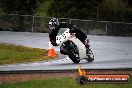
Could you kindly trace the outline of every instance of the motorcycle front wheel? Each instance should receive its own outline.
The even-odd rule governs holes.
[[[80,62],[79,51],[76,45],[71,41],[67,41],[65,44],[66,46],[67,54],[71,60],[75,63],[79,63]]]

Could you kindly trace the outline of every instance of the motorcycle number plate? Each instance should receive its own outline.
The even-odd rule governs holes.
[[[57,44],[61,43],[62,42],[68,38],[70,34],[67,32],[65,33],[61,34],[63,35],[56,36],[56,40]]]

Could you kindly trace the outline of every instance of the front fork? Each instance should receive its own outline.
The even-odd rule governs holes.
[[[66,47],[65,44],[62,44],[60,47],[60,53],[66,55],[67,55],[67,53],[64,47]]]

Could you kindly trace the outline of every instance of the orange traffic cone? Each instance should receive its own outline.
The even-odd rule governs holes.
[[[56,55],[55,50],[52,45],[50,41],[49,42],[49,47],[48,56],[51,57],[55,57]]]

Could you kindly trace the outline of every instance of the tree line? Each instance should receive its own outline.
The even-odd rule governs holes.
[[[52,2],[51,6],[48,11],[48,15],[53,16],[61,17],[76,18],[85,19],[100,20],[115,21],[132,22],[132,1],[130,0],[66,0],[68,1],[64,0],[53,0],[53,4]]]
[[[47,16],[59,17],[70,18],[85,19],[100,20],[117,21],[128,22],[132,22],[132,1],[130,0],[51,0],[51,2],[48,7],[47,14]],[[0,0],[0,7],[2,8],[3,12],[13,14],[11,13],[15,14],[30,15],[34,15],[38,9],[41,3],[46,3],[44,2],[48,0]]]

